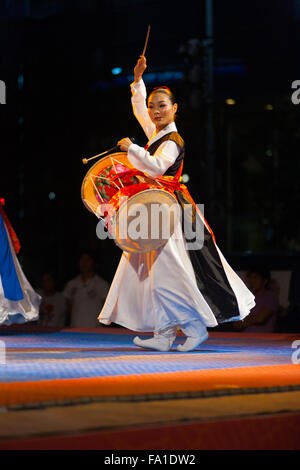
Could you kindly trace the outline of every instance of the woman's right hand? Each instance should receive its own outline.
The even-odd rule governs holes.
[[[147,67],[146,63],[146,59],[145,56],[140,56],[134,69],[134,72],[135,82],[137,82],[141,80],[143,73]]]

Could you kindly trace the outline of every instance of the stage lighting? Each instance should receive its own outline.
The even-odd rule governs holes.
[[[121,74],[122,70],[122,68],[120,67],[117,67],[113,68],[111,72],[112,72],[113,75],[117,75]]]
[[[190,178],[188,174],[183,174],[181,178],[181,180],[183,183],[187,183],[188,182]]]
[[[226,99],[226,104],[229,105],[235,105],[236,103],[237,102],[233,99],[230,98]]]

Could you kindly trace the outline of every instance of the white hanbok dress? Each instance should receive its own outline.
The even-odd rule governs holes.
[[[214,327],[219,324],[212,307],[212,303],[207,301],[207,296],[202,293],[199,286],[182,231],[181,224],[178,224],[174,233],[165,245],[160,249],[150,253],[138,254],[123,252],[121,259],[104,305],[98,318],[101,323],[105,324],[116,323],[137,332],[157,332],[176,325],[181,326],[199,318],[206,327]],[[161,144],[153,155],[143,148],[135,144],[130,145],[128,152],[128,158],[134,167],[154,178],[163,175],[171,165],[175,162],[180,150],[177,144],[173,141],[167,140]],[[240,320],[247,316],[255,304],[254,296],[239,277],[229,265],[219,249],[215,243],[215,248],[221,268],[236,301],[237,308],[227,321]],[[133,110],[149,141],[147,147],[168,133],[177,131],[174,121],[159,132],[155,133],[155,126],[149,117],[146,104],[146,89],[143,81],[131,84]],[[201,282],[205,284],[205,275]]]
[[[6,225],[5,221],[0,213],[0,293],[0,325],[22,324],[21,323],[38,320],[39,314],[39,308],[41,300],[41,296],[35,292],[26,277],[17,258],[11,237]]]

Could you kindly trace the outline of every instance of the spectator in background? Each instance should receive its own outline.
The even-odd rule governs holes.
[[[250,312],[250,313],[243,321],[235,322],[234,324],[234,328],[243,330],[247,332],[273,332],[275,325],[279,308],[279,303],[277,294],[270,289],[270,271],[259,268],[248,270],[247,277],[247,284],[249,288],[255,296],[255,300],[256,304]]]
[[[89,253],[85,252],[80,255],[78,265],[80,274],[75,278],[68,282],[64,290],[64,295],[67,300],[70,317],[70,327],[99,327],[99,323],[97,319],[104,303],[109,289],[109,285],[106,281],[96,274],[95,269],[95,258]]]
[[[66,301],[62,293],[56,291],[56,284],[54,276],[50,272],[46,272],[42,275],[41,282],[41,288],[38,293],[41,295],[42,299],[40,307],[40,311],[39,324],[42,326],[62,328],[66,325],[66,312],[67,314],[66,306],[67,308]]]
[[[300,282],[300,269],[295,267],[292,272],[290,282],[288,300],[289,298],[289,305],[287,309],[285,317],[281,318],[279,322],[278,329],[281,332],[285,332],[300,333],[300,288],[299,290]]]

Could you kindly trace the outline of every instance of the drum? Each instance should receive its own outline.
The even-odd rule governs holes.
[[[110,154],[97,161],[88,171],[83,181],[81,189],[81,194],[82,200],[87,209],[92,212],[98,217],[100,217],[104,215],[105,204],[109,202],[113,195],[117,193],[123,186],[131,185],[139,183],[139,179],[129,176],[126,177],[130,170],[134,170],[134,167],[130,163],[125,152],[120,152],[118,153]],[[117,176],[119,178],[112,179]]]
[[[82,200],[86,207],[105,223],[107,229],[117,245],[124,251],[136,253],[143,253],[157,249],[165,244],[173,234],[176,226],[180,221],[180,209],[176,198],[170,189],[165,188],[162,184],[135,169],[129,161],[125,152],[119,152],[107,156],[101,159],[90,168],[83,181],[81,191]]]

